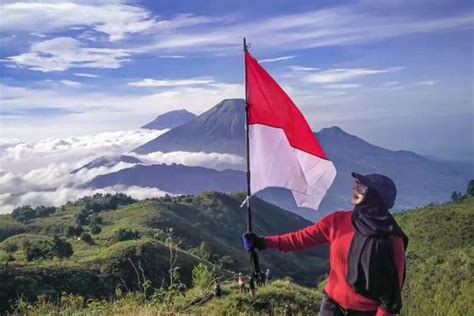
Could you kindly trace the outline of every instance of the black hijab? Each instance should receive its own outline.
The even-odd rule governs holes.
[[[396,222],[381,197],[375,188],[369,187],[364,200],[354,208],[352,215],[352,221],[355,231],[349,253],[347,281],[353,288],[356,293],[374,300],[385,310],[394,313],[399,313],[402,305],[398,274],[393,252],[392,236],[398,236],[403,238],[405,251],[408,243],[408,238]]]

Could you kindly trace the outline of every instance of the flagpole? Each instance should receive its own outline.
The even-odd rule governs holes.
[[[244,36],[243,43],[244,57],[245,91],[245,101],[246,123],[245,127],[246,133],[246,148],[247,170],[247,198],[246,202],[247,206],[247,231],[251,233],[253,229],[252,224],[250,201],[251,192],[250,181],[251,174],[250,173],[250,166],[249,133],[249,123],[248,125],[249,117],[248,95],[247,86],[247,71],[245,54],[247,51],[248,47],[246,42],[246,38]]]
[[[250,181],[251,177],[250,168],[250,156],[249,133],[249,109],[248,98],[247,79],[247,75],[246,54],[249,45],[247,45],[245,36],[243,40],[244,60],[244,65],[245,87],[245,101],[246,123],[245,127],[246,131],[247,167],[247,195],[246,199],[247,209],[247,232],[252,232],[253,229],[252,224],[251,207],[250,203],[251,191]],[[259,281],[261,281],[262,275],[261,269],[260,267],[258,254],[256,250],[252,249],[250,253],[251,260],[253,264],[254,272],[254,276],[256,276]]]

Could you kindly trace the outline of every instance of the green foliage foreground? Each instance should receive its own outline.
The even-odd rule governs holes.
[[[237,285],[230,281],[225,282],[223,288],[223,296],[219,298],[214,298],[211,288],[204,291],[196,287],[182,293],[167,293],[172,296],[166,305],[159,294],[148,297],[139,292],[122,294],[118,293],[114,300],[85,300],[82,296],[63,294],[56,305],[45,297],[41,297],[35,304],[31,305],[21,300],[16,303],[15,315],[167,315],[172,314],[217,315],[311,315],[318,310],[321,297],[319,292],[297,285],[289,280],[279,280],[269,285],[259,288],[255,298],[251,298],[248,293],[240,293]]]
[[[149,315],[167,314],[218,315],[315,315],[319,309],[321,289],[303,287],[287,279],[280,279],[267,286],[258,288],[256,297],[252,299],[248,293],[241,294],[230,270],[238,272],[236,268],[244,265],[229,260],[227,267],[215,259],[216,253],[221,257],[226,254],[219,251],[227,250],[230,259],[238,258],[248,264],[248,257],[237,257],[241,254],[239,238],[233,239],[243,228],[232,229],[237,222],[239,199],[218,193],[184,198],[182,202],[145,201],[112,211],[102,212],[100,216],[104,218],[103,231],[94,237],[94,244],[89,245],[82,241],[70,239],[74,252],[71,258],[62,261],[46,259],[27,262],[21,246],[25,240],[41,242],[51,240],[49,232],[57,232],[61,224],[67,229],[81,205],[72,205],[50,217],[28,220],[23,223],[15,222],[8,216],[0,217],[0,233],[4,222],[4,240],[1,244],[0,260],[4,265],[0,270],[0,303],[10,302],[10,312],[25,315]],[[407,274],[403,295],[405,300],[401,315],[471,315],[474,310],[474,196],[441,205],[433,205],[395,215],[397,220],[410,238],[407,254]],[[303,261],[318,256],[304,257],[300,254],[292,254],[288,259],[298,258],[292,269],[300,277],[307,277],[308,266],[301,266]],[[277,264],[284,254],[269,251],[261,254]],[[120,242],[119,234],[127,231],[138,232],[137,238]],[[213,287],[216,281],[221,282],[223,295],[219,298],[213,297]],[[173,224],[194,224],[194,231],[200,238],[184,235],[191,229]],[[226,229],[216,230],[217,225],[226,225]],[[172,217],[181,219],[171,222]],[[186,223],[186,217],[193,218]],[[264,231],[263,225],[258,231]]]

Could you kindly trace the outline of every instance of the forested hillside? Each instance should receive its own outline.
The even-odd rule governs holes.
[[[124,195],[98,195],[81,199],[58,208],[50,207],[24,207],[16,209],[12,215],[0,215],[0,280],[4,280],[0,292],[1,308],[5,309],[8,301],[17,299],[20,292],[30,301],[40,294],[55,296],[62,292],[76,293],[90,297],[110,298],[118,285],[130,290],[139,290],[142,282],[146,279],[155,287],[171,283],[169,270],[171,265],[180,281],[185,285],[190,286],[193,268],[200,263],[205,263],[220,275],[229,276],[231,271],[248,273],[250,269],[249,255],[242,250],[240,237],[246,228],[246,210],[239,206],[244,198],[242,194],[205,193],[197,196],[166,197],[142,201],[136,201]],[[271,269],[275,277],[290,276],[300,284],[315,285],[327,270],[326,249],[322,248],[307,252],[282,256],[276,253],[265,253],[261,255],[262,267]],[[264,235],[281,233],[298,229],[312,224],[303,218],[255,198],[253,204],[255,230]]]
[[[58,209],[45,208],[33,209],[23,208],[10,215],[0,216],[0,260],[1,300],[4,311],[8,304],[19,313],[33,315],[53,313],[139,314],[146,315],[167,311],[202,315],[267,314],[314,314],[319,308],[322,286],[315,287],[313,282],[326,272],[325,251],[287,255],[275,252],[262,253],[264,267],[271,267],[278,278],[290,276],[294,279],[277,279],[273,284],[258,288],[256,298],[240,293],[235,281],[235,272],[248,273],[248,256],[242,252],[239,237],[245,223],[243,210],[239,206],[244,195],[229,195],[218,193],[207,193],[199,196],[168,197],[137,202],[123,196],[99,196],[83,199]],[[470,315],[474,309],[474,249],[474,197],[441,205],[432,205],[396,215],[397,220],[410,238],[407,254],[408,261],[402,315]],[[259,200],[255,200],[256,218],[256,231],[266,234],[294,230],[309,223],[300,218]],[[212,286],[216,280],[222,285],[222,297],[214,298]],[[309,287],[301,287],[308,275],[314,276]],[[69,242],[74,253],[68,254],[68,247],[59,241]],[[170,273],[170,258],[177,258]],[[31,306],[39,294],[46,294]],[[89,212],[83,211],[86,204]]]
[[[402,315],[474,315],[474,198],[470,197],[462,201],[448,203],[441,206],[431,206],[402,213],[397,215],[396,219],[410,238],[407,255],[408,261],[407,277],[404,292],[405,306]]]

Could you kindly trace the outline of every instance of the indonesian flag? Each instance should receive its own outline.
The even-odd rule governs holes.
[[[320,202],[330,187],[336,175],[336,171],[332,162],[328,160],[323,150],[304,117],[289,97],[270,75],[259,65],[255,58],[245,51],[245,58],[248,111],[250,176],[251,175],[250,187],[253,194],[267,187],[280,187],[290,189],[298,206],[318,209]]]

